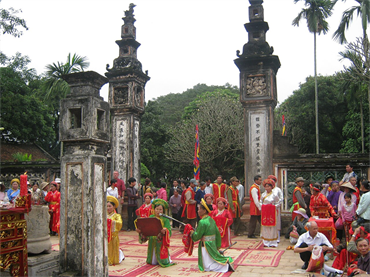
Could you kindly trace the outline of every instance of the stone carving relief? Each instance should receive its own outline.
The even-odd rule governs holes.
[[[248,77],[246,81],[246,95],[255,96],[263,96],[267,95],[267,89],[266,80],[265,76],[255,76],[251,77]]]
[[[128,104],[128,89],[130,89],[126,86],[122,86],[124,87],[115,87],[114,90],[114,100],[113,98],[114,105],[127,104]]]
[[[142,105],[142,94],[143,90],[141,86],[136,86],[135,89],[135,105],[139,107],[143,106]]]

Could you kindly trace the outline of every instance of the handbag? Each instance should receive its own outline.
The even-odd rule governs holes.
[[[343,228],[343,222],[341,217],[339,217],[335,223],[336,230],[337,229],[342,230]]]
[[[299,235],[297,231],[293,230],[294,231],[290,232],[290,237],[297,239],[299,238]]]

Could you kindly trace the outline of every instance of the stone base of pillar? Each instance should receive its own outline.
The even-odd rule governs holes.
[[[53,253],[47,254],[42,254],[35,256],[29,256],[28,259],[28,276],[31,277],[48,276],[52,276],[53,272],[57,271],[59,268],[59,252],[55,251],[51,252]]]
[[[33,205],[31,211],[27,214],[25,214],[25,218],[27,222],[27,249],[29,254],[51,253],[51,247],[52,247],[49,234],[50,230],[49,228],[50,216],[48,210],[48,206],[44,205]]]

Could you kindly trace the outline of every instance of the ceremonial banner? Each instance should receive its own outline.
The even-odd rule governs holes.
[[[282,132],[282,136],[286,136],[286,128],[285,117],[286,116],[282,115],[283,128]]]
[[[195,144],[194,161],[193,160],[194,168],[194,178],[197,180],[201,179],[200,178],[200,169],[199,154],[200,150],[199,145],[199,134],[198,125],[196,125],[196,132],[195,137],[196,141]]]

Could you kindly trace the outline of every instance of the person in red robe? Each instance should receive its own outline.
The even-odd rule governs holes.
[[[309,206],[311,213],[312,216],[317,216],[320,218],[338,217],[334,210],[332,206],[327,199],[321,192],[321,187],[319,183],[315,183],[314,185],[310,184],[311,192],[312,196],[311,194],[310,206]]]
[[[57,191],[57,183],[53,180],[50,184],[50,190],[46,196],[45,197],[45,201],[49,202],[49,212],[51,216],[50,220],[51,224],[51,235],[55,235],[59,232],[58,228],[58,224],[60,217],[60,203],[61,195],[59,191]]]
[[[212,211],[210,215],[215,221],[218,228],[220,232],[221,238],[221,248],[225,248],[231,245],[231,235],[230,226],[231,226],[233,222],[233,218],[231,212],[226,208],[228,205],[226,198],[220,197],[216,200],[217,205],[217,209]]]
[[[145,201],[143,205],[135,211],[137,216],[142,217],[140,218],[145,218],[150,216],[150,215],[154,214],[152,207],[152,205],[151,200],[153,199],[153,195],[150,193],[145,193],[144,196],[144,201]]]
[[[185,205],[183,209],[182,214],[183,222],[187,224],[188,223],[194,228],[195,228],[196,222],[196,205],[197,203],[195,199],[195,195],[194,188],[197,184],[197,182],[194,178],[190,180],[190,185],[185,191]]]
[[[224,182],[223,184],[223,179],[221,175],[220,174],[217,178],[217,182],[212,184],[213,193],[214,197],[214,204],[216,204],[216,200],[220,197],[225,197],[225,193],[227,188],[227,186]]]

